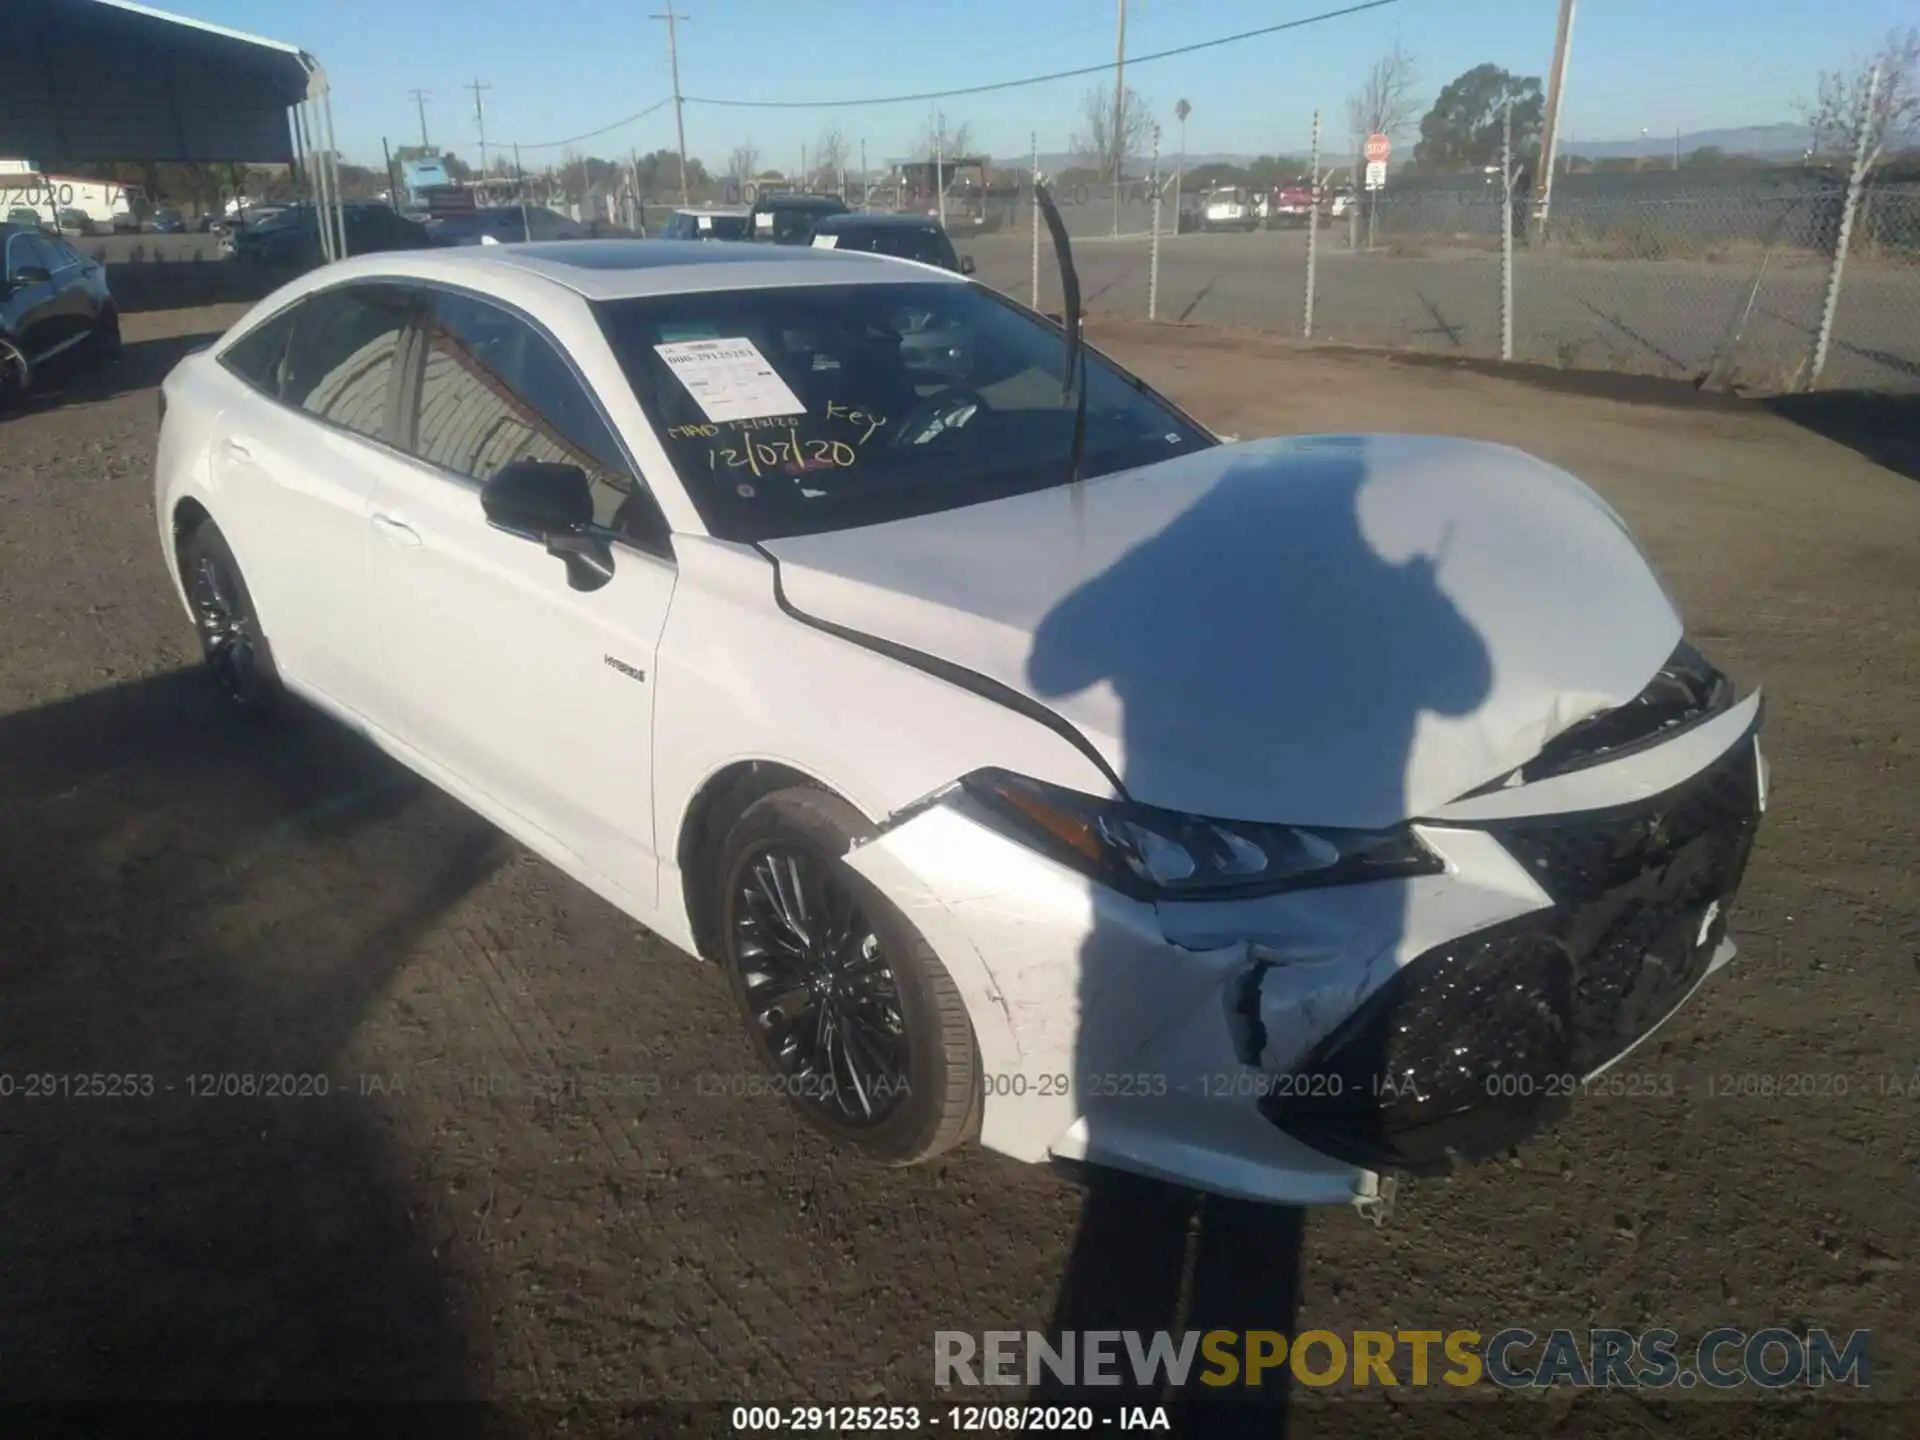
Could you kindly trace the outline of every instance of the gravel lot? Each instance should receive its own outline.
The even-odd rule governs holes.
[[[1875,1328],[1870,1399],[1798,1405],[1588,1396],[1451,1405],[1433,1392],[1280,1393],[1261,1434],[1607,1435],[1911,1435],[1919,1396],[1920,1097],[1916,955],[1920,953],[1920,468],[1877,421],[1844,446],[1758,407],[1649,393],[1575,394],[1565,376],[1519,377],[1188,329],[1103,324],[1095,337],[1217,427],[1246,434],[1384,427],[1475,435],[1531,448],[1596,483],[1642,535],[1702,642],[1742,680],[1768,688],[1775,797],[1735,926],[1743,954],[1635,1063],[1675,1078],[1674,1098],[1593,1101],[1512,1161],[1409,1187],[1391,1224],[1206,1203],[1119,1181],[1094,1186],[968,1150],[924,1170],[876,1172],[802,1130],[778,1101],[717,1095],[701,1079],[753,1073],[720,981],[333,726],[311,718],[266,735],[235,730],[198,681],[190,629],[163,579],[149,492],[157,377],[241,312],[232,305],[129,314],[127,359],[0,420],[0,813],[0,1066],[17,1081],[0,1106],[0,1393],[10,1398],[496,1398],[536,1403],[527,1432],[614,1433],[617,1406],[649,1400],[928,1401],[933,1331],[1078,1327],[1402,1328],[1815,1326]],[[25,1099],[18,1076],[131,1076],[132,1097]],[[1714,1098],[1722,1076],[1829,1076],[1815,1098]],[[296,1098],[207,1097],[207,1076],[295,1076]],[[614,1098],[584,1093],[594,1077],[636,1077]],[[513,1093],[525,1076],[560,1078],[558,1094]]]

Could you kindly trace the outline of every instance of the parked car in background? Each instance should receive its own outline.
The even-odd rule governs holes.
[[[69,357],[113,358],[120,350],[119,321],[107,282],[105,267],[39,226],[0,225],[0,404],[30,389],[38,375],[50,365]]]
[[[187,230],[187,222],[178,210],[163,208],[155,212],[151,220],[152,232],[159,234],[169,234],[182,233]]]
[[[1269,194],[1266,214],[1271,224],[1282,226],[1306,226],[1316,206],[1314,187],[1302,181],[1274,187]]]
[[[43,228],[46,224],[45,218],[35,209],[25,206],[15,206],[8,210],[5,223],[30,228]]]
[[[864,252],[917,261],[965,274],[975,273],[972,257],[958,257],[950,237],[935,218],[914,214],[851,212],[823,217],[815,225],[812,242],[814,248]]]
[[[93,236],[96,232],[96,226],[93,218],[84,211],[73,207],[59,209],[56,216],[56,227],[60,233]]]
[[[324,256],[318,222],[313,207],[302,203],[229,234],[223,247],[231,259],[271,268],[300,268],[319,264]],[[348,254],[427,248],[434,244],[425,225],[403,218],[387,205],[371,202],[348,202],[344,208],[345,236]]]
[[[1260,216],[1254,198],[1246,187],[1217,187],[1208,193],[1201,207],[1201,228],[1210,231],[1252,230],[1257,227]]]
[[[445,246],[485,245],[589,238],[589,227],[547,207],[509,205],[482,207],[467,213],[448,215],[425,222],[426,235],[432,244]]]
[[[664,239],[714,241],[746,241],[752,238],[752,213],[748,206],[714,206],[677,209],[654,238]]]
[[[143,227],[137,214],[128,208],[114,211],[110,224],[111,232],[116,234],[127,233],[139,233]]]
[[[789,245],[810,245],[815,225],[819,220],[829,215],[849,213],[849,208],[840,196],[787,193],[760,197],[751,208],[753,241]]]

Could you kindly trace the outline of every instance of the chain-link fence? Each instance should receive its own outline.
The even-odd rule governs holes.
[[[1283,207],[1279,188],[1262,197],[1265,212],[1233,227],[1223,206],[1188,192],[1176,230],[1172,175],[1163,177],[1160,231],[1154,234],[1151,182],[1122,191],[1117,207],[1112,186],[1063,187],[1058,191],[1087,305],[1094,311],[1146,317],[1152,288],[1157,320],[1260,328],[1300,338],[1307,328],[1309,252],[1313,251],[1312,339],[1651,374],[1765,394],[1817,387],[1920,391],[1920,180],[1879,180],[1860,187],[1845,249],[1846,175],[1799,169],[1782,174],[1702,179],[1679,172],[1636,185],[1563,183],[1547,195],[1518,184],[1510,198],[1499,174],[1352,196],[1326,187],[1312,216]],[[1008,211],[1009,236],[979,238],[974,249],[982,276],[1024,300],[1034,284],[1027,237],[1031,194],[1023,191]],[[1050,248],[1042,244],[1039,308],[1058,309],[1060,290]]]

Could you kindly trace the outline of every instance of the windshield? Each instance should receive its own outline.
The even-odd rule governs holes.
[[[944,510],[1067,482],[1074,424],[1073,398],[1063,395],[1064,340],[1060,330],[981,286],[934,282],[798,287],[654,297],[599,303],[594,308],[630,383],[709,531],[722,538],[750,541],[840,529]],[[1180,455],[1215,443],[1203,430],[1135,379],[1089,353],[1090,386],[1081,474],[1087,478]]]

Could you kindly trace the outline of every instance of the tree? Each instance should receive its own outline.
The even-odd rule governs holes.
[[[1413,96],[1418,77],[1415,62],[1396,43],[1387,54],[1374,62],[1362,86],[1347,102],[1348,123],[1357,151],[1369,136],[1377,133],[1399,140],[1413,124],[1417,113],[1417,102]]]
[[[955,126],[942,112],[929,117],[921,133],[917,146],[919,153],[929,160],[935,159],[936,153],[945,157],[966,156],[972,144],[971,124],[962,120]]]
[[[813,175],[807,178],[819,177],[821,183],[831,186],[838,185],[839,173],[847,158],[849,146],[841,130],[836,126],[830,126],[817,138],[812,154]]]
[[[1512,108],[1512,145],[1516,159],[1531,155],[1538,148],[1545,100],[1538,77],[1518,77],[1488,62],[1467,71],[1443,88],[1431,109],[1420,123],[1420,139],[1415,151],[1415,162],[1421,169],[1444,171],[1497,165],[1501,159],[1504,113],[1509,101]]]
[[[753,179],[758,171],[760,155],[756,146],[749,140],[734,147],[729,156],[726,174],[728,179],[738,185],[743,184]]]
[[[1814,153],[1851,156],[1860,146],[1864,117],[1867,165],[1871,169],[1890,148],[1897,149],[1920,138],[1920,28],[1890,31],[1878,51],[1850,71],[1821,72],[1814,99],[1799,103],[1800,114],[1814,134]],[[1866,113],[1870,77],[1877,67],[1878,75],[1871,111]]]
[[[1116,134],[1114,96],[1112,86],[1090,88],[1081,99],[1081,124],[1069,142],[1076,163],[1097,172],[1106,180],[1125,173],[1125,162],[1146,151],[1153,128],[1150,103],[1131,86],[1126,87]]]

